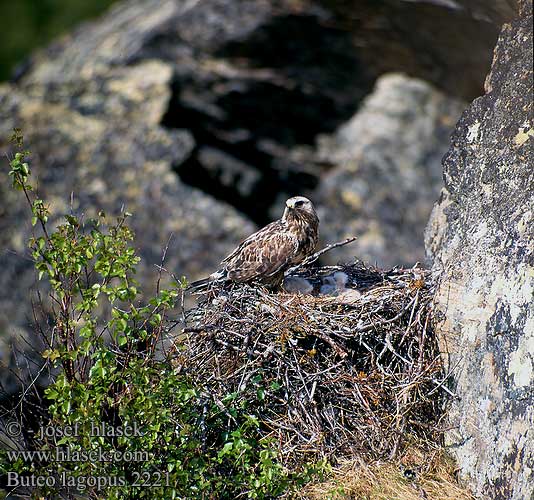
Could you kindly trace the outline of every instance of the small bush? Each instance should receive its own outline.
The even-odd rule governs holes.
[[[241,399],[237,402],[231,395],[215,403],[203,387],[172,366],[166,353],[165,345],[174,323],[170,316],[182,297],[185,279],[173,284],[148,300],[144,300],[134,276],[139,259],[132,244],[134,236],[127,223],[130,214],[124,212],[112,223],[102,212],[97,219],[88,220],[71,213],[57,227],[50,227],[48,206],[35,193],[30,182],[30,169],[18,135],[19,150],[10,162],[13,187],[22,192],[29,204],[35,234],[28,242],[38,277],[49,284],[49,314],[47,327],[36,327],[46,348],[41,352],[43,365],[39,373],[50,373],[39,402],[24,400],[5,419],[6,425],[27,416],[29,411],[38,419],[27,426],[11,448],[1,451],[0,471],[9,490],[16,494],[30,494],[35,497],[74,497],[119,499],[134,498],[264,498],[276,496],[304,483],[323,466],[303,466],[300,471],[290,473],[279,463],[277,448],[260,434],[258,418],[247,411],[249,404]]]

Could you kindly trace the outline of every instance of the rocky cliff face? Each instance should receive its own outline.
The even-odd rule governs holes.
[[[196,143],[185,160],[173,162],[173,167],[184,182],[231,204],[259,224],[267,222],[278,194],[290,195],[313,190],[320,182],[321,175],[332,165],[315,162],[315,155],[302,155],[302,146],[313,146],[317,135],[334,133],[336,128],[351,118],[379,75],[396,70],[427,80],[453,97],[465,99],[480,95],[500,23],[510,13],[500,4],[507,4],[506,0],[491,2],[500,8],[480,7],[471,12],[472,0],[466,1],[466,7],[454,2],[401,2],[394,0],[383,2],[325,0],[321,1],[209,0],[186,2],[175,0],[135,0],[118,4],[109,14],[94,24],[85,26],[33,57],[17,74],[17,86],[80,109],[83,114],[99,114],[110,102],[80,100],[76,96],[85,83],[109,70],[152,60],[168,64],[172,71],[170,84],[171,99],[161,121],[164,128],[190,131]]]
[[[462,474],[479,497],[495,500],[525,500],[534,496],[534,269],[534,137],[532,51],[532,2],[524,1],[520,18],[504,26],[495,51],[493,66],[486,82],[486,95],[474,101],[464,113],[456,128],[450,149],[444,159],[445,186],[428,228],[427,248],[434,262],[433,269],[442,275],[435,302],[443,317],[439,327],[443,351],[448,354],[458,397],[454,402],[450,416],[453,429],[448,434],[448,441],[458,459]]]
[[[411,0],[407,1],[391,0],[372,1],[358,0],[320,0],[320,4],[329,8],[350,34],[356,47],[356,53],[373,74],[389,71],[400,71],[432,83],[448,94],[467,99],[471,99],[481,93],[481,75],[486,75],[491,59],[491,54],[500,25],[514,16],[515,0]]]

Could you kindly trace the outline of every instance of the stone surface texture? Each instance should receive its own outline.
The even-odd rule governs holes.
[[[447,440],[458,460],[461,473],[478,498],[497,500],[524,500],[534,498],[534,149],[532,18],[532,2],[522,3],[521,16],[503,27],[495,52],[493,65],[486,82],[486,95],[475,100],[464,113],[454,133],[451,147],[444,159],[445,188],[434,210],[426,235],[428,252],[433,260],[433,269],[441,276],[436,297],[436,306],[441,319],[438,325],[442,349],[448,356],[458,398],[453,403],[450,417],[452,430],[448,432]]]
[[[300,155],[301,146],[313,146],[317,135],[335,133],[337,127],[351,118],[379,75],[396,70],[428,81],[450,95],[465,99],[480,95],[500,25],[509,13],[507,0],[493,0],[484,6],[475,0],[465,0],[462,4],[451,1],[430,1],[296,0],[132,0],[116,4],[106,16],[73,32],[37,54],[17,72],[16,86],[76,108],[85,114],[100,113],[103,106],[121,106],[116,100],[77,99],[88,84],[95,92],[101,76],[111,68],[117,69],[152,61],[168,64],[172,71],[170,100],[161,122],[165,128],[190,131],[196,143],[185,161],[172,163],[181,180],[231,204],[259,224],[267,223],[272,206],[282,197],[312,192],[325,170],[312,156]],[[140,106],[138,118],[148,109]]]
[[[319,141],[318,154],[321,160],[337,165],[323,179],[314,198],[319,206],[322,240],[330,243],[357,235],[356,242],[325,255],[325,262],[352,261],[354,257],[386,267],[424,262],[423,232],[433,205],[439,194],[442,184],[441,160],[448,148],[450,133],[465,106],[463,102],[446,96],[425,82],[398,74],[390,74],[381,77],[377,82],[375,89],[364,101],[358,113],[333,136],[324,137]]]

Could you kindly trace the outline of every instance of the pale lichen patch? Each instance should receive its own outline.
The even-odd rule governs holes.
[[[344,203],[348,205],[352,208],[356,210],[361,210],[363,203],[363,199],[359,194],[352,190],[341,190],[341,197]]]
[[[478,120],[475,123],[468,128],[467,134],[466,141],[470,144],[476,141],[478,138],[479,133],[479,129],[481,124]]]
[[[527,128],[523,126],[519,128],[519,131],[514,138],[514,143],[518,146],[520,146],[524,144],[529,138],[530,137],[534,138],[534,128],[530,127],[527,131],[526,129]]]
[[[519,387],[528,387],[534,382],[533,378],[534,372],[533,364],[534,360],[534,318],[529,318],[525,327],[526,335],[520,338],[517,350],[511,353],[508,368],[508,375],[513,377],[514,384]]]
[[[521,236],[526,235],[528,230],[530,229],[532,224],[532,220],[534,219],[534,214],[532,210],[527,210],[523,215],[519,221],[517,225],[518,231]]]

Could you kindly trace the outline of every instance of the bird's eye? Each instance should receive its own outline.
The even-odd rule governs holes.
[[[299,207],[304,205],[305,202],[302,200],[297,201],[295,203],[295,207]]]

